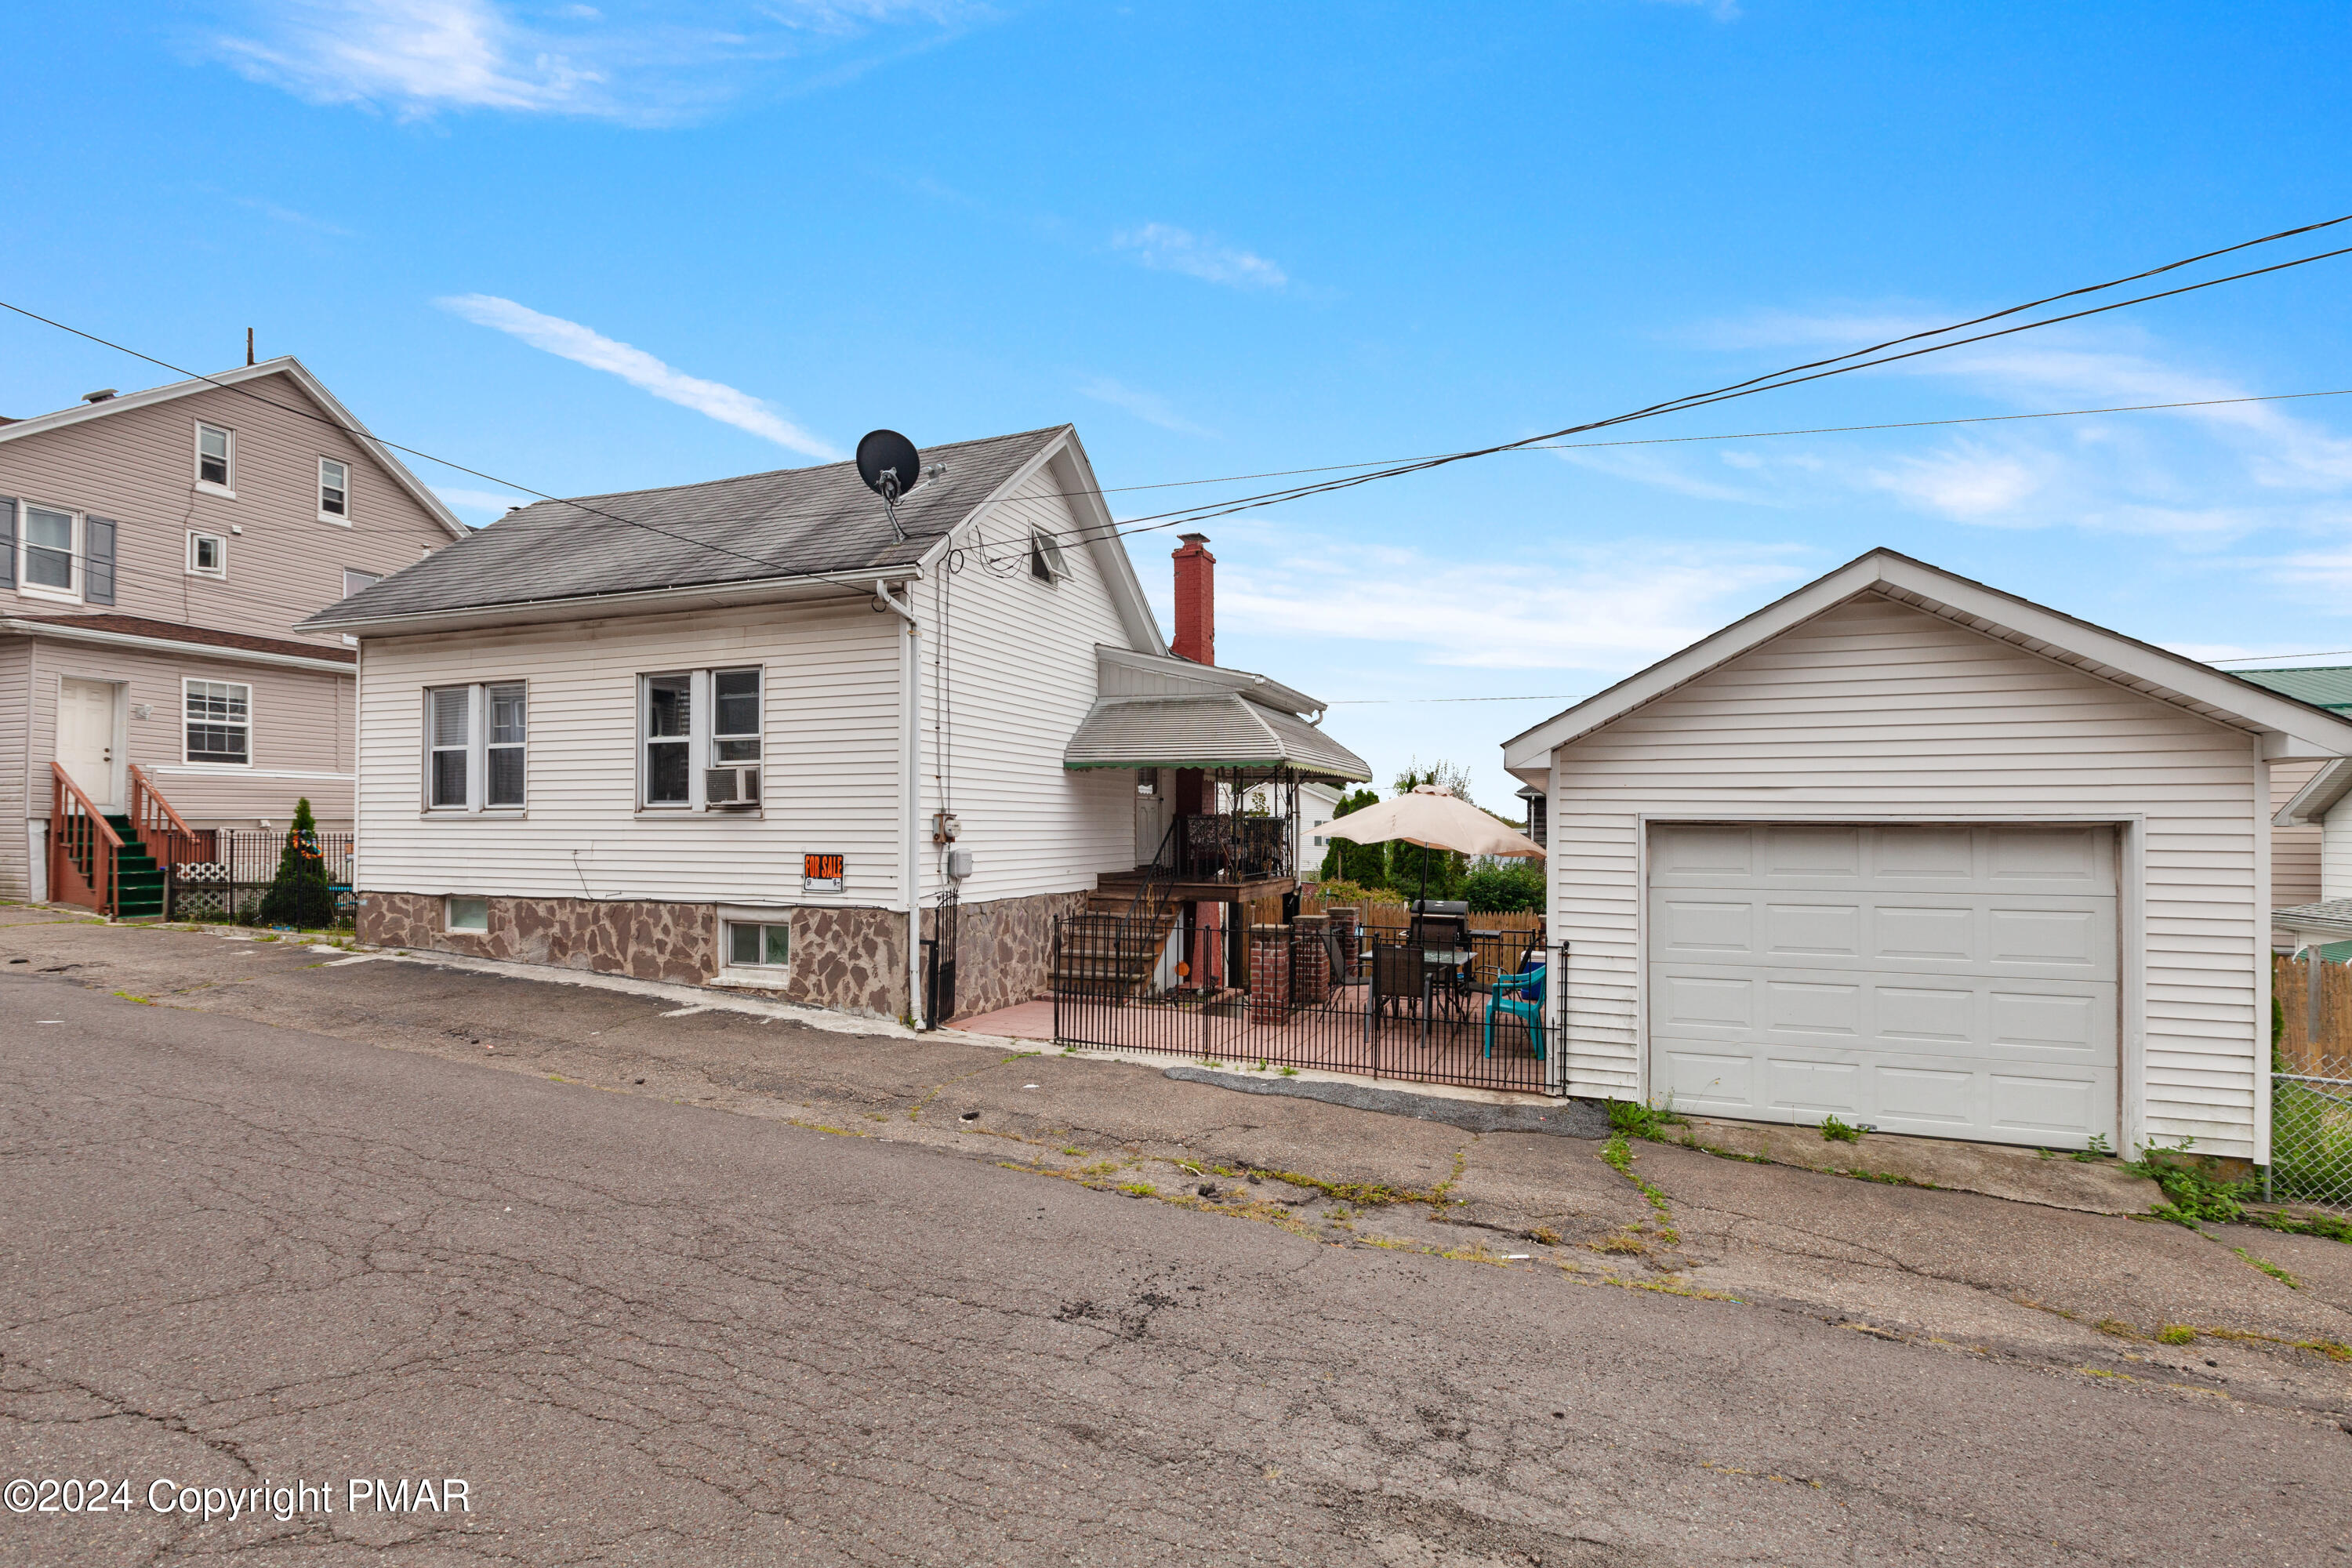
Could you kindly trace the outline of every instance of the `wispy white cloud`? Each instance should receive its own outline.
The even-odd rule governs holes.
[[[1111,244],[1144,266],[1241,289],[1281,289],[1289,283],[1288,274],[1279,265],[1259,255],[1171,225],[1151,223],[1114,234]]]
[[[1743,14],[1738,0],[1654,0],[1654,3],[1705,8],[1717,22],[1728,22],[1738,19]]]
[[[2165,536],[2214,545],[2267,527],[2310,531],[2339,527],[2352,500],[2352,442],[2322,424],[2327,404],[2218,402],[2257,391],[2226,375],[2184,366],[2145,333],[2121,326],[2065,328],[1908,359],[1865,376],[1940,384],[2018,412],[2155,404],[2207,404],[2157,412],[1990,425],[1940,434],[1923,432],[1815,440],[1793,437],[1744,446],[1657,447],[1634,461],[1562,455],[1668,489],[1748,504],[1815,506],[1864,495],[1893,499],[1910,510],[1953,521],[2000,528],[2070,527],[2096,531]],[[1702,347],[1794,360],[1829,355],[1933,329],[1965,313],[1900,305],[1822,312],[1771,311],[1702,327],[1690,337]],[[1722,485],[1725,467],[1748,468],[1744,485]]]
[[[233,197],[237,204],[275,222],[338,237],[351,237],[353,230],[264,199],[247,196]]]
[[[409,119],[454,109],[581,115],[656,125],[692,118],[741,93],[763,68],[835,49],[897,25],[917,25],[938,37],[988,13],[963,0],[639,0],[607,9],[583,4],[528,6],[490,0],[248,0],[241,25],[205,38],[203,47],[252,79],[285,89],[311,102],[380,107]]]
[[[1423,664],[1448,667],[1621,672],[1645,665],[1709,634],[1771,592],[1795,585],[1815,568],[1811,552],[1800,546],[1711,543],[1672,545],[1645,540],[1549,552],[1548,572],[1528,574],[1521,561],[1439,558],[1408,547],[1336,543],[1287,552],[1264,563],[1238,551],[1221,567],[1219,618],[1230,627],[1260,635],[1353,640],[1412,647]]]
[[[471,294],[440,299],[436,303],[467,320],[510,334],[531,346],[616,376],[650,394],[773,442],[791,450],[824,460],[837,460],[845,454],[795,424],[761,399],[726,384],[687,375],[642,350],[607,338],[581,324],[539,312],[502,297]]]
[[[1129,386],[1108,377],[1094,376],[1081,383],[1077,389],[1082,395],[1123,410],[1147,423],[1175,433],[1212,437],[1215,433],[1178,415],[1163,396],[1145,390]]]

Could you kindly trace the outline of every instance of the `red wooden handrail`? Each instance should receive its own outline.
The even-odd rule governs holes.
[[[134,828],[149,851],[167,872],[182,864],[209,858],[197,833],[192,829],[136,763],[129,766],[131,787],[131,816]]]
[[[73,781],[62,763],[52,761],[53,788],[49,852],[49,898],[79,903],[85,900],[72,897],[67,872],[88,895],[87,905],[112,916],[115,911],[114,875],[117,854],[124,845],[101,811]]]

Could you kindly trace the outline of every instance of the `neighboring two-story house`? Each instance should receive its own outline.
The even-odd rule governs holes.
[[[125,395],[94,392],[71,409],[0,424],[0,814],[19,826],[0,833],[0,897],[95,901],[103,875],[89,857],[109,845],[91,819],[112,819],[119,837],[137,800],[156,821],[176,818],[194,829],[285,821],[306,795],[325,826],[350,825],[355,752],[354,646],[338,633],[299,630],[295,623],[469,531],[297,361],[288,356]],[[69,840],[79,858],[60,869],[55,861]]]
[[[1292,887],[1290,822],[1296,792],[1313,780],[1362,780],[1369,770],[1316,726],[1321,704],[1265,678],[1213,665],[1209,556],[1195,535],[1176,552],[1177,646],[1165,643],[1074,431],[1067,426],[930,448],[923,479],[889,513],[848,463],[530,506],[310,618],[309,629],[362,638],[358,922],[363,941],[703,984],[761,987],[790,999],[870,1014],[949,1018],[1032,998],[1046,985],[1055,919],[1085,909],[1144,910],[1195,976],[1228,973],[1238,903]],[[1234,813],[1230,803],[1255,789],[1265,812]]]

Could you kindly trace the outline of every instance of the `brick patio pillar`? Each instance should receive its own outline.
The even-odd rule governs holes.
[[[1359,964],[1358,910],[1352,907],[1334,907],[1324,910],[1337,941],[1340,958],[1339,973],[1331,977],[1335,985],[1351,983],[1358,978]]]
[[[1330,994],[1329,958],[1325,937],[1329,923],[1327,916],[1301,914],[1293,925],[1290,955],[1292,1001],[1297,1007],[1321,1006]]]
[[[1256,1025],[1279,1025],[1286,1023],[1289,1010],[1289,928],[1280,924],[1258,924],[1249,927],[1250,953],[1250,1021]]]

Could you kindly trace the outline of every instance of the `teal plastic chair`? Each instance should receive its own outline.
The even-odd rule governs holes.
[[[1542,1026],[1545,969],[1539,967],[1522,973],[1499,976],[1488,988],[1484,1024],[1485,1056],[1490,1059],[1493,1054],[1496,1021],[1498,1014],[1525,1025],[1530,1048],[1537,1060],[1545,1059]]]

